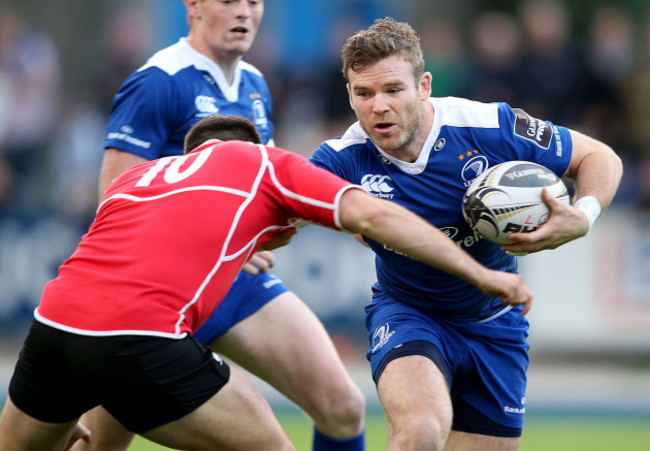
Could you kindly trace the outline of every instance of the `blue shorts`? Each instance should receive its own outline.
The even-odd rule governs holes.
[[[208,345],[226,332],[233,326],[251,315],[280,294],[289,291],[279,278],[269,273],[261,273],[255,276],[242,271],[237,277],[228,293],[221,303],[213,313],[193,335],[201,343]]]
[[[367,356],[371,364],[373,379],[377,382],[386,365],[392,360],[406,355],[421,355],[431,359],[446,377],[450,389],[454,412],[453,430],[497,436],[520,437],[523,426],[525,407],[526,373],[529,364],[528,347],[528,321],[520,313],[521,307],[515,308],[492,320],[484,323],[455,321],[441,318],[426,311],[398,301],[384,293],[375,292],[371,303],[366,306],[366,325],[369,332],[370,347]]]

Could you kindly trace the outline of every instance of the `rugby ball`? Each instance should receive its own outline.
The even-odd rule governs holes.
[[[472,181],[463,198],[462,213],[469,226],[489,241],[501,244],[515,243],[507,238],[511,232],[532,232],[548,221],[551,212],[541,198],[541,191],[544,186],[557,200],[569,204],[569,193],[563,181],[553,172],[541,165],[526,161],[509,161],[488,168]]]

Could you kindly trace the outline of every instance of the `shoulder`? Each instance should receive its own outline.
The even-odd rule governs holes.
[[[242,60],[239,64],[241,70],[252,75],[252,76],[260,78],[264,78],[262,72],[253,65],[247,62],[243,61]]]
[[[240,61],[238,65],[238,71],[240,74],[241,83],[244,90],[251,89],[248,87],[254,87],[255,90],[261,90],[265,92],[269,89],[263,73],[251,64],[243,61]]]
[[[321,144],[321,148],[329,148],[337,153],[347,149],[356,148],[360,146],[365,146],[369,141],[369,137],[363,130],[358,122],[356,122],[346,130],[344,134],[339,137],[327,140]]]
[[[499,128],[499,112],[504,104],[496,103],[485,103],[462,98],[455,97],[433,98],[429,98],[434,108],[436,120],[439,121],[441,126],[487,128]]]
[[[172,76],[184,69],[199,64],[204,57],[199,53],[193,49],[186,43],[183,38],[176,43],[157,52],[149,58],[149,60],[137,71],[143,71],[152,67],[157,68],[169,75]]]

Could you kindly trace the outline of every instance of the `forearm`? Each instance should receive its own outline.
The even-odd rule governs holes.
[[[361,233],[405,255],[435,267],[450,274],[463,279],[475,285],[488,296],[500,298],[502,302],[512,305],[525,304],[522,313],[526,314],[532,301],[532,294],[524,284],[520,276],[504,272],[490,270],[476,261],[443,233],[418,216],[393,202],[372,198],[360,190],[349,190],[342,196],[340,218],[343,226],[354,233]]]
[[[108,148],[105,152],[100,173],[98,185],[98,193],[100,198],[114,179],[130,168],[138,164],[148,161],[146,159],[130,153],[113,148]]]
[[[487,269],[481,265],[438,229],[408,210],[392,202],[369,198],[370,202],[356,207],[350,211],[342,211],[342,220],[347,229],[355,233],[360,233],[395,250],[407,256],[464,279],[476,285],[481,285],[486,275]]]

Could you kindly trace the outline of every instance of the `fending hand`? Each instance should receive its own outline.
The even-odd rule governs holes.
[[[492,297],[498,297],[503,303],[515,306],[524,305],[521,315],[526,315],[532,306],[533,295],[529,288],[524,283],[520,275],[499,271],[489,270],[484,282],[480,283],[478,286],[484,293]]]
[[[252,275],[256,275],[260,273],[265,272],[271,268],[275,265],[275,255],[270,251],[257,251],[251,258],[243,267],[242,270]]]

